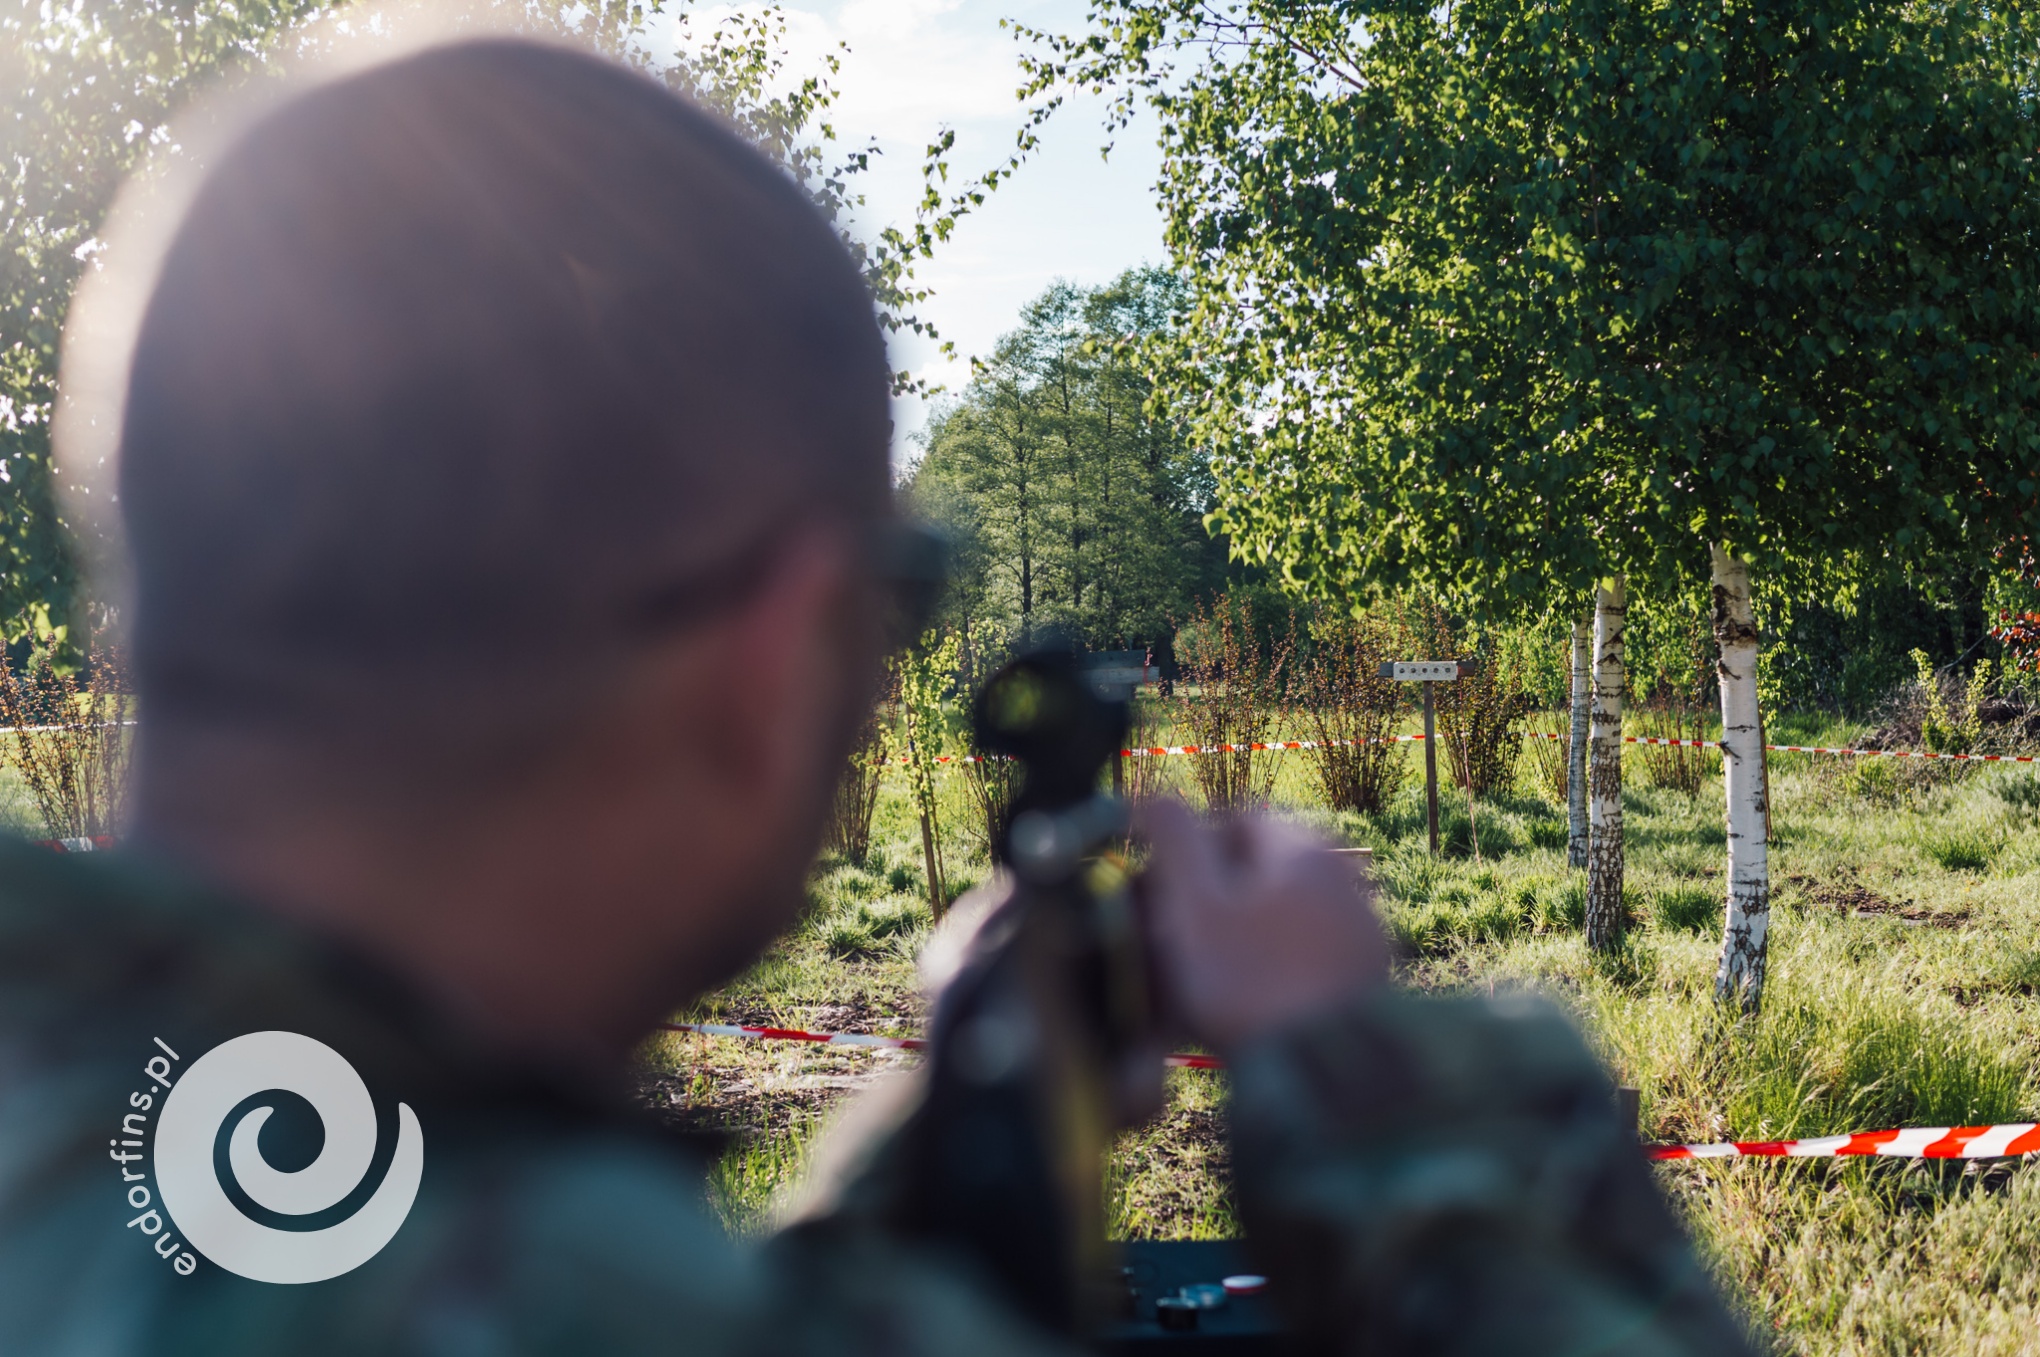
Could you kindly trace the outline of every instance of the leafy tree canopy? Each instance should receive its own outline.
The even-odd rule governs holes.
[[[2035,195],[2034,22],[2016,9],[1949,0],[1449,0],[1444,4],[1277,0],[1093,0],[1088,33],[1037,39],[1034,91],[1114,85],[1122,118],[1144,99],[1161,114],[1169,243],[1191,292],[1168,389],[1197,438],[1217,449],[1220,524],[1293,582],[1334,594],[1412,584],[1462,598],[1549,597],[1608,573],[1705,576],[1705,542],[1723,540],[1767,569],[1811,574],[1850,560],[1976,559],[2040,520],[2040,198]]]
[[[1179,426],[1146,413],[1153,388],[1140,359],[1145,347],[1167,336],[1183,299],[1181,284],[1167,272],[1143,268],[1097,290],[1056,283],[1023,311],[1018,329],[1003,337],[960,398],[937,411],[907,486],[920,511],[947,525],[958,544],[959,569],[952,604],[962,625],[983,619],[1021,636],[1053,622],[1098,647],[1167,642],[1195,595],[1223,575],[1223,552],[1202,526],[1212,490],[1207,459],[1190,448]]]

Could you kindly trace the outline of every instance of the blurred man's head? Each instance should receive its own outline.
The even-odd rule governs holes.
[[[620,935],[689,983],[707,980],[784,919],[870,669],[876,597],[866,561],[889,516],[887,360],[868,296],[847,253],[791,180],[693,105],[590,55],[493,39],[440,48],[312,89],[262,118],[211,166],[170,243],[133,352],[119,484],[137,588],[132,642],[143,708],[141,827],[252,891],[395,949],[500,945],[502,973],[462,981],[485,1009],[539,944],[594,988]]]

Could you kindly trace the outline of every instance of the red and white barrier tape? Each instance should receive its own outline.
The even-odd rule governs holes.
[[[1138,747],[1119,750],[1120,758],[1133,758],[1354,747],[1366,743],[1422,742],[1427,738],[1420,733],[1349,741],[1276,741],[1235,744]],[[1766,744],[1764,748],[1770,751],[1849,756],[2024,763],[2040,762],[2040,756],[1946,753]],[[1624,736],[1623,743],[1657,746],[1696,748],[1722,748],[1720,741]],[[937,765],[986,762],[987,756],[951,755],[935,757]],[[1559,732],[1525,731],[1522,738],[1560,741],[1567,737]],[[891,761],[904,763],[908,760],[902,758]]]
[[[78,853],[107,850],[114,846],[115,838],[111,834],[91,837],[38,840],[35,845],[56,851],[70,853]]]
[[[106,729],[135,727],[140,723],[135,719],[127,719],[116,722],[81,723],[77,725],[63,725],[59,724],[18,727],[0,727],[0,736],[11,735],[80,731],[88,729]]]
[[[825,1046],[894,1049],[918,1051],[926,1048],[925,1038],[899,1038],[847,1033],[817,1033],[795,1029],[692,1023],[663,1023],[661,1030],[710,1036],[757,1040],[798,1042]],[[1222,1068],[1222,1062],[1215,1056],[1179,1052],[1165,1057],[1165,1064],[1178,1067],[1204,1069]]]
[[[1670,1160],[1757,1157],[1812,1158],[1862,1156],[1967,1160],[2007,1157],[2040,1151],[2040,1124],[2022,1123],[1991,1126],[1957,1127],[1917,1127],[1775,1142],[1734,1142],[1688,1145],[1654,1145],[1646,1147],[1650,1160]]]
[[[1227,753],[1355,747],[1368,743],[1422,742],[1426,737],[1422,733],[1358,740],[1336,741],[1278,741],[1202,746],[1139,747],[1120,750],[1120,757],[1154,757],[1174,755]]]
[[[1993,1126],[1906,1128],[1786,1141],[1644,1146],[1647,1158],[1656,1161],[1750,1157],[1820,1158],[1853,1156],[1968,1160],[2007,1157],[2040,1151],[2040,1123],[2019,1123]],[[795,1029],[696,1023],[664,1023],[662,1030],[716,1037],[797,1042],[824,1046],[924,1050],[927,1040],[846,1033],[818,1033]],[[1180,1053],[1165,1057],[1170,1066],[1206,1069],[1224,1068],[1222,1060],[1208,1055]]]
[[[1422,742],[1426,737],[1420,733],[1359,740],[1335,741],[1279,741],[1232,744],[1141,747],[1124,748],[1117,752],[1123,758],[1156,757],[1166,756],[1354,747],[1368,743]],[[932,759],[937,765],[998,761],[1002,756],[943,755]],[[903,764],[910,762],[904,756],[886,761]]]
[[[1763,747],[1768,751],[1868,757],[1912,758],[1945,760],[2030,763],[2040,761],[2040,756],[1944,753],[1917,751],[1840,748],[1767,744]],[[1721,741],[1672,739],[1653,737],[1623,736],[1624,743],[1663,746],[1699,748],[1724,748]],[[1523,733],[1525,738],[1538,738],[1557,741],[1567,738],[1559,733],[1531,731]]]

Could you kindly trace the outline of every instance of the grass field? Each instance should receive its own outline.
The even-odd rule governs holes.
[[[1564,811],[1539,791],[1534,759],[1522,760],[1515,789],[1477,806],[1478,858],[1463,796],[1446,791],[1442,858],[1426,851],[1416,751],[1399,798],[1378,818],[1322,811],[1304,756],[1273,754],[1273,807],[1344,843],[1373,847],[1383,918],[1400,951],[1396,983],[1429,991],[1535,990],[1566,1006],[1619,1081],[1642,1090],[1642,1135],[1660,1140],[1770,1139],[1897,1126],[2040,1120],[2040,765],[1939,765],[1798,755],[1773,756],[1773,942],[1766,1007],[1758,1020],[1730,1021],[1710,1001],[1724,862],[1718,775],[1690,795],[1651,785],[1642,748],[1627,755],[1628,938],[1614,956],[1590,957],[1581,941],[1584,875],[1566,868]],[[2040,1174],[2020,1160],[1989,1164],[1759,1160],[1673,1163],[1652,1170],[1695,1234],[1725,1293],[1776,1351],[1809,1354],[2040,1353]],[[705,1019],[905,1035],[920,1030],[914,959],[930,928],[919,834],[902,776],[883,787],[869,861],[818,863],[805,920],[746,975],[696,1006]],[[717,1206],[735,1232],[758,1232],[796,1191],[835,1106],[913,1055],[667,1036],[645,1047],[642,1086],[648,1104],[677,1125],[727,1138],[711,1183]],[[1120,1141],[1107,1171],[1112,1227],[1120,1236],[1194,1238],[1233,1235],[1222,1073],[1172,1071],[1167,1110]],[[961,778],[939,775],[946,875],[959,892],[989,870]],[[0,827],[42,836],[33,802],[12,767],[0,773]],[[1774,722],[1778,743],[1838,745],[1860,730],[1812,719]],[[1190,792],[1190,758],[1161,762],[1164,787]]]
[[[1425,852],[1417,768],[1388,814],[1372,818],[1319,811],[1300,757],[1282,754],[1273,804],[1344,842],[1374,847],[1384,917],[1402,952],[1398,983],[1432,991],[1532,988],[1569,1008],[1619,1080],[1642,1089],[1643,1135],[1664,1140],[1764,1139],[1911,1124],[1965,1124],[2034,1118],[2040,1110],[2040,924],[2032,901],[2040,855],[2040,775],[2022,766],[1981,766],[1958,778],[1920,766],[1779,754],[1773,763],[1775,904],[1768,1003],[1757,1021],[1726,1021],[1709,998],[1724,864],[1718,776],[1693,797],[1646,786],[1632,747],[1626,800],[1630,934],[1619,955],[1593,959],[1582,946],[1583,876],[1565,867],[1563,810],[1533,792],[1526,758],[1518,791],[1477,807],[1481,860],[1473,860],[1463,798],[1447,795],[1445,857]],[[1654,1172],[1691,1224],[1728,1296],[1779,1351],[1799,1353],[2003,1353],[2040,1350],[2040,1177],[2022,1166],[1755,1160],[1664,1165]],[[706,1019],[906,1034],[918,1029],[912,958],[928,926],[919,841],[902,785],[886,787],[870,863],[822,863],[812,880],[809,918],[751,973],[698,1007]],[[647,1048],[646,1096],[677,1123],[732,1133],[713,1187],[733,1229],[760,1230],[795,1186],[834,1102],[913,1056],[671,1037]],[[1109,1171],[1114,1228],[1124,1236],[1206,1237],[1230,1235],[1222,1074],[1176,1071],[1163,1117],[1122,1139]],[[944,844],[952,887],[986,872],[960,786],[944,791]],[[1779,722],[1773,740],[1833,744],[1850,732],[1820,722]]]

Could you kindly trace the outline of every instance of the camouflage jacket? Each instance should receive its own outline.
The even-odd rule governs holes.
[[[575,1086],[470,1040],[386,976],[268,917],[120,855],[77,859],[0,844],[0,1353],[53,1357],[584,1354],[1055,1354],[1064,1346],[1008,1313],[952,1261],[904,1245],[847,1213],[824,1216],[754,1245],[729,1240],[705,1203],[700,1159],[609,1090]],[[1715,1299],[1615,1117],[1603,1076],[1565,1022],[1539,1004],[1386,998],[1241,1055],[1234,1072],[1238,1199],[1252,1241],[1317,1347],[1366,1353],[1736,1353],[1744,1341]],[[293,1093],[250,1115],[242,1101],[276,1087]]]

